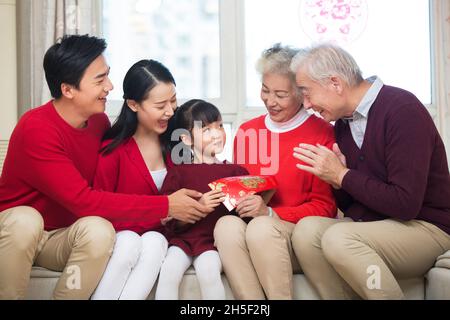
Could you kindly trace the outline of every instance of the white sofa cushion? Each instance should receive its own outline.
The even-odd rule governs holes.
[[[60,273],[33,266],[27,297],[26,298],[30,300],[48,300],[52,299],[52,293],[58,280]],[[185,275],[180,286],[180,300],[201,300],[201,292],[194,269],[190,267]],[[299,300],[316,300],[320,299],[317,293],[303,274],[295,274],[293,279],[294,283],[294,299]],[[401,288],[405,291],[406,299],[417,300],[425,299],[425,283],[424,278],[418,278],[417,279],[399,280]],[[235,300],[225,275],[222,275],[222,279],[226,292],[226,298],[229,300]],[[154,300],[156,284],[148,298]],[[450,291],[450,280],[445,290]],[[446,270],[448,278],[450,279],[450,270]]]

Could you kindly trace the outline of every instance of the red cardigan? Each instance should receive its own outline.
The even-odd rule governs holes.
[[[149,171],[134,138],[131,138],[114,150],[111,154],[106,155],[100,155],[94,181],[94,189],[123,194],[148,195],[152,195],[154,200],[165,201],[166,196],[161,196]],[[148,213],[148,221],[141,223],[133,221],[131,214],[129,220],[112,222],[116,231],[125,230],[130,230],[141,234],[147,231],[151,230],[163,232],[164,228],[161,224],[161,218],[167,217],[167,210],[154,210]],[[173,167],[172,161],[168,160],[168,170]],[[104,141],[102,147],[108,145],[111,141]]]
[[[20,120],[11,137],[8,151],[0,181],[0,211],[19,206],[31,206],[40,212],[44,219],[45,231],[68,227],[81,217],[100,216],[114,223],[128,221],[137,226],[145,225],[150,228],[158,224],[161,218],[168,215],[168,198],[164,196],[149,196],[118,194],[96,191],[91,188],[97,163],[102,136],[109,126],[109,122],[105,114],[95,115],[88,120],[88,126],[84,129],[75,129],[65,122],[57,113],[51,101],[45,105],[27,112]]]
[[[265,124],[265,115],[249,121],[240,126],[240,132],[247,133],[248,137],[253,135],[254,139],[239,139],[239,131],[234,142],[234,158],[236,163],[246,168],[252,176],[261,174],[261,168],[266,168],[271,166],[264,163],[265,158],[261,159],[261,155],[276,154],[272,149],[270,135],[278,136],[279,142],[279,156],[273,160],[278,161],[278,169],[274,176],[278,183],[278,190],[269,203],[274,210],[283,220],[294,223],[307,216],[313,216],[336,217],[336,205],[330,186],[311,174],[299,170],[295,165],[300,162],[293,157],[293,149],[302,143],[315,145],[320,144],[332,148],[334,141],[333,126],[313,115],[303,125],[289,132],[278,134],[269,132]],[[265,136],[268,132],[267,146],[261,141],[261,137]],[[245,159],[245,163],[236,162],[241,158]],[[253,163],[252,158],[256,157],[257,161]],[[272,152],[267,154],[266,149]]]

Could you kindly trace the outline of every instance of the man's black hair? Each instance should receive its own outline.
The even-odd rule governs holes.
[[[62,96],[61,87],[63,83],[75,86],[78,90],[82,78],[86,70],[93,61],[103,54],[107,46],[106,41],[96,37],[85,35],[70,35],[64,37],[51,47],[47,51],[44,58],[44,67],[46,79],[53,98],[58,99]]]

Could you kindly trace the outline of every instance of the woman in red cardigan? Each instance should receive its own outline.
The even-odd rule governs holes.
[[[228,279],[236,299],[293,299],[292,273],[300,270],[292,250],[291,235],[297,222],[304,217],[313,216],[336,217],[336,207],[330,186],[311,174],[300,171],[295,166],[299,163],[293,156],[293,149],[301,143],[320,144],[331,148],[334,142],[334,135],[332,126],[321,119],[308,113],[302,106],[303,99],[295,84],[295,76],[290,70],[291,60],[298,51],[292,48],[276,45],[264,52],[258,64],[258,70],[262,76],[262,84],[261,97],[269,113],[264,116],[248,121],[241,126],[236,137],[234,147],[235,162],[248,170],[251,175],[274,175],[278,183],[278,190],[267,206],[261,197],[256,195],[245,198],[238,204],[237,212],[241,217],[227,216],[218,221],[215,230],[215,241]],[[248,225],[240,218],[254,218]]]
[[[114,125],[106,134],[94,181],[94,188],[112,192],[131,194],[158,195],[167,172],[173,166],[166,152],[164,134],[168,127],[169,120],[173,115],[177,104],[175,80],[169,70],[158,62],[151,60],[143,60],[132,66],[125,77],[123,86],[125,102],[118,119]],[[166,254],[168,245],[161,223],[157,225],[137,224],[124,220],[113,224],[117,232],[114,250],[103,277],[91,299],[97,300],[138,299],[146,299],[153,287]]]

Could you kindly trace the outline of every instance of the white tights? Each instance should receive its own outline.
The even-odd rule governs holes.
[[[225,300],[225,290],[221,278],[222,265],[217,251],[207,251],[194,258],[187,255],[183,250],[176,246],[171,246],[168,251],[166,258],[161,268],[155,299],[158,300],[179,300],[179,287],[184,274],[191,264],[194,266],[201,290],[203,300]]]
[[[117,233],[114,250],[101,280],[97,288],[91,298],[93,300],[145,300],[150,293],[156,280],[162,264],[167,253],[168,243],[166,239],[162,234],[155,232],[148,232],[141,236],[134,232],[130,231],[122,231]]]

